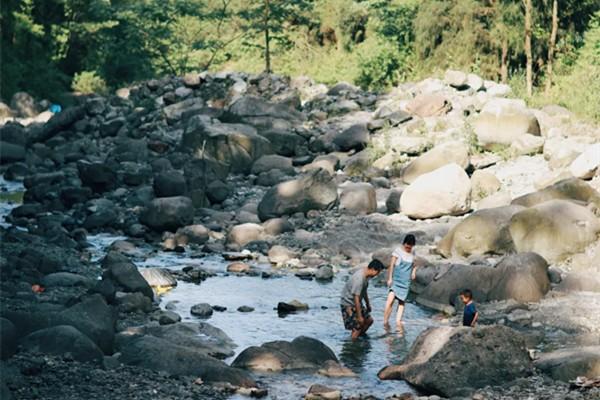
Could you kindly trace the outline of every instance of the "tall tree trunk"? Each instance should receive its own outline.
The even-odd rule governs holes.
[[[506,83],[508,79],[508,63],[507,65],[508,57],[508,39],[505,38],[502,43],[501,56],[501,68],[500,72],[501,74],[501,81],[502,83]]]
[[[554,54],[556,43],[557,34],[558,26],[558,0],[553,0],[552,17],[552,24],[548,53],[547,68],[546,91],[547,94],[550,90],[552,85],[553,71],[553,64]]]
[[[528,96],[532,96],[532,88],[533,84],[532,79],[532,60],[531,37],[531,29],[532,21],[531,23],[532,1],[530,0],[525,0],[525,41],[526,63],[526,78],[527,92]]]
[[[271,73],[270,45],[269,19],[270,17],[269,12],[270,14],[270,0],[265,0],[264,22],[265,44],[265,72]]]

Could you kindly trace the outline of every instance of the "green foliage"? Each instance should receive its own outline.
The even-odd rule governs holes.
[[[379,52],[374,54],[370,54],[366,57],[361,59],[359,63],[359,74],[356,83],[365,89],[380,90],[395,85],[401,80],[403,71],[406,74],[408,54],[402,53],[392,45],[383,45],[378,48]]]
[[[89,94],[96,93],[101,94],[105,93],[107,89],[106,82],[94,71],[84,71],[80,73],[76,73],[73,79],[72,85],[72,89],[76,92],[84,94]]]

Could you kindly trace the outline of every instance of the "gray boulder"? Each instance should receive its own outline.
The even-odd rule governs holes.
[[[115,185],[117,176],[115,171],[105,163],[99,162],[93,162],[81,161],[77,163],[79,175],[83,185],[91,188],[94,192],[101,193],[112,189]]]
[[[512,200],[512,204],[530,207],[552,200],[570,200],[594,204],[600,208],[600,194],[586,182],[580,179],[574,178],[569,178],[558,182],[541,190],[518,197]]]
[[[191,224],[193,220],[194,212],[193,202],[190,198],[182,196],[177,196],[173,197],[167,197],[155,199],[149,204],[140,216],[141,223],[156,231],[161,232],[166,230],[171,231],[175,231],[179,228]]]
[[[524,207],[514,205],[510,206],[480,210],[473,213],[452,228],[437,245],[437,251],[445,257],[468,257],[472,255],[497,254],[504,254],[516,251],[508,228],[512,217],[516,213],[525,209]]]
[[[452,314],[455,310],[456,301],[461,290],[468,288],[472,290],[475,301],[481,302],[512,299],[519,302],[535,302],[541,300],[548,291],[550,287],[547,262],[540,256],[534,253],[522,253],[504,257],[495,267],[491,268],[487,266],[454,264],[428,282],[426,286],[419,294],[416,299],[418,303],[431,308]]]
[[[295,170],[292,164],[292,160],[289,158],[277,155],[266,155],[261,157],[257,160],[253,164],[251,172],[256,175],[273,170],[279,170],[285,174],[290,175],[295,175]]]
[[[26,151],[24,146],[17,144],[0,141],[0,163],[4,164],[16,162],[25,160]]]
[[[102,267],[104,268],[103,279],[109,279],[114,282],[126,292],[139,292],[151,299],[155,298],[151,287],[140,273],[135,265],[125,256],[119,253],[111,251],[105,257],[102,262]]]
[[[404,170],[402,176],[403,181],[407,183],[413,183],[419,176],[433,171],[448,164],[454,163],[465,169],[469,166],[469,148],[462,142],[455,141],[441,144],[436,146],[412,161],[408,165]]]
[[[293,214],[299,212],[305,213],[310,210],[323,210],[331,208],[338,201],[337,187],[331,176],[326,171],[320,170],[316,170],[300,178],[278,184],[267,191],[258,205],[258,214],[261,221],[265,221],[269,219]]]
[[[532,374],[532,365],[523,335],[505,326],[488,326],[478,328],[459,327],[457,328],[449,327],[429,328],[419,335],[402,364],[390,366],[381,370],[378,375],[380,379],[392,379],[405,380],[428,394],[437,394],[445,397],[468,396],[476,389],[491,385],[503,385],[518,378]]]
[[[361,215],[373,213],[377,211],[377,202],[375,189],[370,183],[350,183],[343,186],[342,192],[340,196],[339,208],[342,213],[353,215]]]
[[[178,376],[190,376],[195,378],[201,378],[203,382],[210,384],[223,383],[228,383],[236,387],[257,387],[256,383],[247,372],[240,369],[230,367],[222,361],[215,359],[192,347],[182,346],[154,336],[145,335],[126,342],[125,346],[119,346],[120,355],[119,361],[125,364],[162,372]]]
[[[75,361],[101,363],[103,359],[103,353],[93,341],[77,329],[72,326],[66,325],[60,325],[33,332],[21,340],[20,345],[25,350],[47,354],[56,355],[63,355],[70,354]]]
[[[268,139],[258,134],[255,128],[249,125],[221,123],[211,123],[199,116],[191,118],[187,126],[182,139],[182,149],[195,154],[201,159],[203,148],[206,155],[228,166],[229,171],[236,173],[249,173],[253,163],[263,155],[272,153],[271,145]]]
[[[13,323],[9,320],[5,318],[0,318],[0,336],[2,340],[0,342],[0,359],[4,360],[12,356],[16,352],[17,348],[17,341],[18,341],[16,328]]]
[[[166,197],[181,196],[185,194],[187,189],[186,186],[186,182],[184,176],[180,172],[173,170],[168,171],[164,171],[154,176],[153,186],[156,197]]]
[[[327,361],[338,362],[337,358],[331,349],[318,340],[307,337],[302,336],[295,338],[292,342],[282,341],[268,342],[259,347],[254,346],[246,349],[236,357],[232,364],[233,367],[258,371],[264,371],[276,372],[303,369],[318,369],[324,366]]]
[[[196,323],[188,322],[159,326],[153,324],[131,327],[122,332],[117,335],[116,340],[118,347],[125,347],[128,343],[138,337],[145,335],[149,335],[166,340],[170,343],[191,348],[205,355],[219,359],[224,359],[234,355],[236,346],[234,342],[222,330],[204,322]]]
[[[600,220],[587,208],[566,200],[551,200],[518,212],[511,218],[509,230],[517,251],[522,252],[530,251],[538,253],[550,262],[560,261],[569,255],[581,252],[590,244],[596,241],[600,232]]]
[[[355,150],[359,151],[363,149],[367,146],[369,139],[369,132],[365,124],[355,124],[346,129],[337,135],[336,135],[332,142],[342,151],[346,151]]]
[[[34,117],[40,113],[40,110],[35,100],[32,96],[25,92],[16,92],[12,97],[10,103],[10,108],[15,111],[16,111],[19,116],[23,118],[29,118]]]
[[[585,347],[567,348],[558,350],[548,353],[542,353],[535,363],[536,368],[547,374],[556,380],[560,380],[566,382],[572,381],[578,377],[583,376],[592,379],[598,377],[600,369],[600,346],[583,346]]]
[[[193,315],[202,318],[208,318],[213,315],[213,310],[211,305],[207,303],[201,303],[195,305],[191,307],[190,312]]]
[[[540,128],[538,120],[532,112],[526,108],[524,102],[510,99],[494,99],[486,104],[479,115],[476,119],[473,125],[474,130],[480,144],[485,147],[492,147],[498,145],[505,146],[509,146],[517,139],[526,134],[530,134],[540,136]]]
[[[58,272],[49,274],[43,277],[41,283],[45,287],[70,287],[75,286],[92,287],[95,282],[91,279],[81,275],[67,272]]]

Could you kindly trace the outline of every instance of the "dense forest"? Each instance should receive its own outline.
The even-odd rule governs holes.
[[[510,83],[516,95],[526,97],[533,103],[559,103],[587,118],[600,119],[600,0],[221,0],[3,0],[1,11],[1,96],[6,102],[16,91],[26,91],[38,97],[65,102],[64,94],[71,90],[82,93],[106,91],[128,83],[166,74],[182,74],[190,71],[215,70],[269,71],[292,75],[307,75],[320,82],[350,81],[368,89],[380,90],[403,81],[437,75],[447,67],[474,72],[486,78]]]

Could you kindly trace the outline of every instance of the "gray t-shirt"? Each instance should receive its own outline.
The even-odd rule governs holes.
[[[341,305],[348,306],[354,306],[354,296],[359,295],[362,302],[365,297],[368,285],[368,280],[365,274],[364,267],[353,273],[353,274],[350,278],[346,283],[342,291],[341,296]]]

